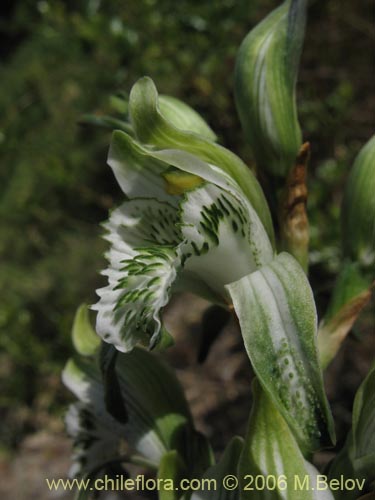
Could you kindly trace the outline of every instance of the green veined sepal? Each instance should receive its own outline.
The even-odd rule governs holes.
[[[375,262],[375,150],[375,135],[364,146],[356,158],[347,182],[342,205],[342,217],[343,249],[346,256],[356,262],[357,260],[362,266],[373,269]]]
[[[307,0],[286,0],[283,4],[272,12],[247,35],[238,52],[235,71],[235,95],[237,108],[246,137],[253,150],[258,168],[277,176],[285,176],[292,167],[302,142],[301,130],[298,122],[295,90],[299,60],[303,42],[306,18]]]

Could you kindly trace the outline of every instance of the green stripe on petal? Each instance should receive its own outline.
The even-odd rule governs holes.
[[[228,286],[228,290],[232,298],[235,310],[239,319],[246,350],[261,384],[292,429],[303,451],[310,451],[330,444],[334,439],[333,422],[324,390],[316,343],[317,327],[317,316],[311,288],[302,269],[294,258],[288,254],[282,253],[274,259],[272,263]]]
[[[179,129],[167,120],[160,111],[159,107],[157,90],[152,80],[147,77],[143,77],[133,87],[130,94],[129,108],[130,118],[137,136],[142,143],[151,145],[163,149],[174,149],[184,151],[198,157],[205,162],[214,165],[227,174],[236,182],[238,189],[242,191],[249,200],[257,212],[269,235],[270,239],[274,240],[272,221],[268,206],[261,188],[254,175],[244,163],[233,153],[196,133]]]
[[[139,342],[153,346],[158,342],[163,331],[159,312],[169,301],[171,287],[177,277],[181,265],[180,236],[176,227],[177,211],[169,205],[155,200],[140,199],[128,201],[112,213],[109,220],[105,225],[107,232],[106,238],[112,246],[107,254],[109,266],[103,273],[108,279],[108,285],[96,291],[101,299],[92,308],[98,312],[96,327],[98,334],[107,342],[115,345],[117,349],[124,352],[129,351]]]
[[[256,381],[253,385],[254,397],[252,410],[248,424],[248,428],[240,461],[238,473],[240,481],[240,500],[333,500],[333,496],[329,489],[324,490],[317,482],[318,472],[313,465],[305,460],[291,431],[278,409]],[[251,476],[255,477],[259,475],[264,475],[265,487],[261,487],[262,483],[257,487],[250,483]],[[249,486],[253,486],[253,490],[249,490]]]
[[[273,251],[267,234],[257,214],[244,195],[241,201],[230,193],[212,184],[207,183],[202,186],[185,194],[185,198],[181,204],[181,231],[186,242],[183,248],[184,258],[189,257],[186,261],[185,268],[187,272],[191,272],[203,279],[214,291],[223,297],[228,297],[224,285],[237,280],[273,260]]]

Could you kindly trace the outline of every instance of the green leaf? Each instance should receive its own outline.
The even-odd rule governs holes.
[[[67,418],[67,429],[75,440],[75,455],[76,469],[80,474],[88,472],[105,461],[119,456],[119,446],[124,438],[131,447],[148,459],[150,463],[157,464],[165,453],[173,449],[182,450],[182,456],[187,457],[195,447],[194,443],[187,444],[184,438],[187,429],[193,429],[192,418],[181,387],[172,370],[154,355],[141,348],[135,348],[130,354],[118,353],[115,368],[121,392],[121,400],[124,400],[128,418],[125,425],[114,418],[107,410],[104,387],[99,366],[95,359],[89,358],[70,360],[64,370],[63,377],[64,384],[73,392],[80,401],[79,405],[73,405]],[[190,464],[196,458],[185,461]]]
[[[360,474],[365,474],[370,482],[375,480],[375,363],[366,378],[361,385],[356,395],[353,408],[353,430],[354,468]]]
[[[160,113],[165,119],[167,121],[178,129],[193,132],[209,140],[214,141],[217,139],[216,135],[199,114],[192,108],[183,102],[171,96],[164,95],[160,95],[158,102]]]
[[[126,116],[128,111],[128,101],[129,97],[128,93],[122,90],[123,91],[119,91],[115,94],[109,96],[109,103],[111,110],[117,114],[121,115]]]
[[[263,390],[256,379],[253,385],[254,399],[243,449],[239,462],[238,474],[240,481],[240,500],[333,500],[333,496],[329,489],[320,492],[316,481],[318,472],[312,465],[305,460],[290,428],[267,393]],[[255,481],[251,482],[251,477],[263,476],[265,481],[265,488],[262,487],[263,483],[256,485]]]
[[[85,114],[80,119],[80,124],[95,125],[93,126],[101,127],[112,130],[117,129],[126,132],[131,135],[135,135],[134,134],[132,127],[130,123],[110,116],[105,115],[101,115]]]
[[[139,80],[133,87],[131,91],[129,105],[130,119],[137,136],[142,143],[152,145],[162,149],[179,150],[190,154],[226,173],[235,181],[239,190],[243,192],[253,206],[265,227],[271,240],[274,240],[272,221],[267,204],[259,184],[250,170],[238,157],[228,150],[193,132],[181,130],[164,118],[160,111],[158,101],[158,94],[155,86],[150,78],[146,77]]]
[[[348,436],[343,448],[332,463],[329,472],[330,479],[339,478],[343,475],[357,480],[357,489],[351,492],[337,492],[336,499],[356,499],[360,493],[364,488],[362,482],[368,486],[375,481],[375,365],[374,363],[365,379],[360,386],[355,397],[353,408],[352,421],[352,428]]]
[[[342,222],[343,248],[346,256],[360,262],[363,266],[369,267],[372,272],[375,261],[375,199],[374,195],[375,189],[375,134],[361,150],[355,161],[347,181],[342,206],[341,218]]]
[[[95,354],[99,347],[100,343],[100,339],[92,327],[90,321],[88,308],[86,304],[82,304],[77,310],[74,319],[72,331],[72,340],[76,351],[83,356],[89,356]]]
[[[125,404],[123,399],[119,382],[116,371],[116,360],[118,353],[114,346],[108,344],[102,343],[100,354],[100,365],[103,381],[105,405],[108,413],[121,423],[124,424],[128,421],[128,416]]]
[[[371,282],[362,274],[359,263],[346,262],[341,271],[336,282],[327,312],[319,327],[318,336],[318,344],[321,363],[323,368],[326,368],[333,359],[352,327],[358,317],[371,298]]]
[[[161,486],[158,492],[158,496],[159,500],[178,500],[181,496],[181,491],[176,490],[176,486],[179,484],[180,480],[187,477],[186,468],[182,459],[176,450],[172,450],[164,455],[161,460],[160,463],[157,477],[162,481]]]
[[[213,305],[206,309],[206,310],[203,314],[201,324],[201,336],[198,357],[198,363],[204,363],[208,356],[211,348],[222,332],[225,326],[232,316],[229,310],[219,306]]]
[[[344,263],[344,264],[337,279],[333,290],[332,295],[327,312],[325,316],[325,321],[330,320],[347,304],[367,290],[368,290],[371,284],[369,279],[366,278],[362,272],[359,264],[348,261]]]
[[[238,52],[235,71],[235,95],[237,108],[245,134],[253,150],[259,168],[278,176],[285,176],[293,166],[302,141],[300,127],[298,122],[295,91],[298,67],[303,42],[306,18],[307,0],[286,0],[283,4],[272,12],[246,36]]]
[[[161,325],[160,312],[169,301],[171,287],[177,276],[181,265],[181,252],[179,247],[181,236],[176,225],[178,220],[176,210],[168,204],[149,199],[139,199],[125,202],[111,214],[109,221],[105,225],[107,232],[106,238],[111,244],[107,257],[110,267],[102,273],[108,277],[108,285],[96,291],[101,300],[91,308],[98,312],[96,327],[98,333],[104,341],[113,344],[120,351],[129,351],[139,342],[154,348],[167,334]]]
[[[195,491],[192,495],[191,500],[239,500],[239,492],[237,487],[233,491],[224,488],[223,483],[224,478],[228,476],[233,476],[238,477],[238,464],[243,445],[243,440],[239,437],[234,437],[227,446],[219,463],[209,468],[204,474],[202,478],[202,484],[205,487],[200,491]]]
[[[312,292],[304,271],[293,257],[283,252],[274,259],[272,263],[228,286],[228,290],[232,298],[235,311],[238,316],[245,345],[249,358],[261,384],[290,426],[298,442],[304,451],[311,451],[323,446],[330,445],[334,438],[333,422],[324,390],[316,343],[317,327],[317,316]]]
[[[123,395],[129,415],[127,430],[127,439],[143,455],[153,460],[157,458],[163,449],[162,455],[165,451],[175,449],[184,449],[184,443],[181,438],[182,433],[186,426],[193,428],[193,423],[189,408],[184,396],[183,391],[174,373],[161,359],[142,348],[136,348],[130,353],[125,354],[119,353],[116,368]]]
[[[215,462],[214,454],[209,441],[203,434],[189,425],[184,426],[186,427],[181,427],[179,434],[175,436],[178,443],[181,456],[183,456],[188,469],[189,477],[200,478],[207,468],[214,464]]]

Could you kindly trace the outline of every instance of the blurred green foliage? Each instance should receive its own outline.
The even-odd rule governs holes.
[[[70,329],[76,307],[83,302],[96,301],[93,291],[101,282],[97,270],[102,267],[104,244],[99,237],[98,223],[106,218],[108,210],[122,199],[106,163],[106,153],[110,137],[108,132],[77,124],[81,115],[87,113],[107,113],[116,102],[108,97],[118,91],[128,90],[137,78],[146,74],[153,78],[160,92],[180,97],[203,114],[223,142],[251,164],[251,153],[244,144],[232,96],[232,80],[235,54],[241,41],[250,28],[276,5],[274,0],[224,0],[217,2],[186,0],[105,0],[41,0],[4,3],[4,15],[0,22],[0,159],[0,286],[2,299],[0,305],[0,417],[2,424],[0,436],[8,446],[15,444],[25,431],[35,426],[34,415],[40,403],[40,389],[49,386],[51,377],[57,378],[70,350]],[[374,35],[371,23],[372,1],[316,0],[311,7],[299,85],[300,119],[305,138],[312,142],[313,152],[310,175],[310,216],[312,227],[312,279],[320,282],[323,272],[333,281],[339,262],[339,206],[343,184],[353,157],[371,133],[374,103],[371,97],[370,56]],[[321,287],[323,304],[327,286],[324,281]],[[57,405],[65,395],[52,398]]]

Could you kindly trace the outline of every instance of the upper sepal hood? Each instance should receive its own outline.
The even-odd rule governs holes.
[[[252,147],[258,167],[277,176],[285,176],[293,165],[302,141],[301,132],[297,116],[296,97],[296,85],[298,66],[303,43],[306,18],[307,0],[287,0],[272,12],[246,36],[238,52],[235,71],[235,95],[237,108],[246,137]]]
[[[375,262],[375,153],[375,134],[365,145],[361,150],[355,161],[347,182],[342,205],[342,219],[343,247],[345,255],[365,266],[374,266]]]
[[[158,93],[153,81],[146,76],[137,81],[131,90],[129,102],[129,110],[130,120],[137,138],[142,144],[152,146],[158,151],[163,150],[168,150],[170,154],[177,151],[182,157],[186,157],[183,152],[190,154],[216,169],[229,177],[244,194],[253,206],[262,222],[271,240],[274,241],[273,227],[269,209],[262,190],[253,173],[235,154],[210,140],[206,134],[201,134],[199,126],[189,130],[180,127],[179,119],[169,120],[170,115],[163,115],[161,111],[165,105],[160,106]],[[181,169],[185,170],[182,166],[174,165]]]

